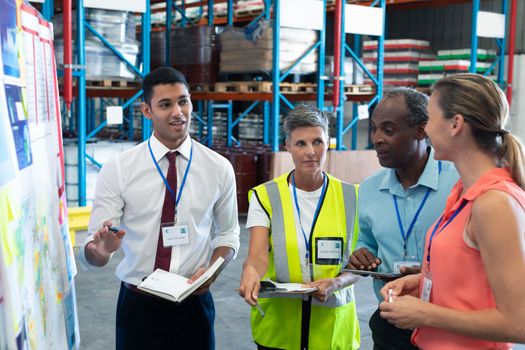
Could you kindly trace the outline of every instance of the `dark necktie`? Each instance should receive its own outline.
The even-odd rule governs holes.
[[[162,224],[167,223],[173,223],[175,218],[175,206],[176,202],[174,198],[166,186],[161,219],[161,228],[159,234],[154,270],[159,268],[169,272],[170,264],[172,247],[164,247],[163,243],[162,228]],[[172,190],[175,195],[177,190],[177,181],[176,158],[176,154],[179,152],[169,152],[165,155],[169,161],[169,166],[166,179]]]

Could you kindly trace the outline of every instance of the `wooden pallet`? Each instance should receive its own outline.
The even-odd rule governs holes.
[[[360,84],[356,84],[354,85],[345,85],[344,88],[344,92],[345,94],[356,95],[366,95],[374,93],[375,89],[372,85]]]
[[[248,8],[237,10],[235,10],[234,14],[236,18],[240,18],[249,17],[255,16],[261,14],[261,12],[265,9],[261,7],[248,7]]]
[[[221,82],[215,83],[215,92],[227,92],[250,93],[263,93],[272,92],[272,82],[267,82],[246,81],[244,82]]]
[[[284,93],[316,93],[317,89],[317,85],[313,83],[281,83],[280,86],[280,91]]]
[[[190,84],[190,92],[213,92],[214,90],[214,84]]]
[[[123,80],[86,80],[86,86],[91,87],[101,87],[105,88],[120,87],[136,87],[140,85],[140,83],[139,82]]]

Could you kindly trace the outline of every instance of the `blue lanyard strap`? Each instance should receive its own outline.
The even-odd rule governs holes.
[[[172,197],[176,201],[175,205],[176,211],[181,198],[182,193],[184,188],[192,161],[193,155],[193,141],[191,140],[191,144],[189,161],[184,174],[182,182],[179,188],[179,191],[176,197],[174,192],[172,188],[171,188],[160,167],[154,156],[150,143],[150,139],[148,139],[148,146],[151,157],[155,165],[157,170],[161,177],[165,185]]]
[[[309,259],[310,244],[307,236],[301,222],[300,211],[297,194],[295,182],[295,177],[293,172],[292,175],[292,185],[294,197],[294,200],[298,216],[299,223],[303,236],[305,242],[306,250],[306,258]],[[327,177],[323,172],[323,185],[320,197],[318,201],[316,210],[312,221],[312,225],[310,231],[310,235],[312,234],[313,228],[320,211],[322,201],[324,197],[326,190],[327,181]]]
[[[405,233],[397,201],[396,195],[392,194],[393,199],[396,212],[397,219],[400,230],[401,235],[403,239],[403,254],[404,254],[403,258],[406,258],[407,254],[407,242],[410,235],[411,234],[419,216],[426,203],[431,192],[431,188],[428,189],[410,224],[407,232]],[[441,174],[442,165],[441,161],[438,161],[438,174]]]
[[[434,236],[437,233],[435,232],[439,233],[445,229],[455,218],[463,209],[468,203],[468,201],[467,200],[463,200],[461,204],[455,211],[442,228],[438,230],[439,227],[444,217],[444,214],[440,217],[438,221],[434,227],[429,239],[429,242],[427,250],[427,257],[426,259],[427,263],[427,267],[430,263],[431,247]]]
[[[404,245],[404,258],[406,258],[407,252],[407,242],[409,237],[413,230],[415,224],[423,208],[427,201],[431,191],[430,187],[426,193],[410,224],[407,232],[405,233],[398,206],[397,199],[396,195],[392,194],[393,198],[397,217],[401,235],[403,239]]]

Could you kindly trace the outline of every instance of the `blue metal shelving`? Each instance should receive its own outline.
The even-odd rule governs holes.
[[[378,36],[377,63],[377,70],[375,76],[367,69],[360,57],[361,45],[361,36],[354,33],[354,46],[352,50],[346,41],[345,24],[345,12],[343,7],[341,25],[342,38],[340,68],[342,81],[344,81],[344,66],[346,54],[350,56],[370,79],[376,87],[376,92],[374,96],[368,103],[369,108],[376,103],[382,98],[383,92],[384,58],[384,44],[386,28],[385,23],[383,23],[383,35]],[[357,147],[357,132],[358,112],[358,107],[357,103],[353,103],[352,121],[346,125],[344,123],[344,85],[342,82],[339,86],[339,104],[336,113],[336,150],[342,150],[346,149],[343,140],[345,134],[352,129],[352,145],[351,147],[354,151]],[[376,0],[369,6],[381,8],[384,15],[383,17],[386,22],[386,0]],[[354,73],[354,82],[355,80],[355,71]]]
[[[94,159],[86,154],[86,142],[94,136],[107,125],[107,121],[101,121],[99,125],[94,127],[88,134],[87,129],[87,122],[88,118],[87,111],[88,102],[86,94],[85,49],[85,31],[88,30],[96,37],[107,47],[138,76],[142,77],[148,73],[150,69],[150,0],[145,0],[146,9],[142,16],[142,36],[141,63],[138,67],[130,62],[110,43],[87,22],[85,18],[85,11],[82,1],[77,1],[76,5],[77,25],[76,50],[77,54],[77,67],[75,73],[77,79],[78,95],[76,100],[77,114],[78,150],[78,190],[79,206],[86,206],[86,158],[97,166],[101,165]],[[142,126],[142,135],[143,139],[147,139],[151,133],[151,122],[147,119],[143,117]],[[130,108],[137,99],[142,96],[142,91],[139,91],[122,105],[123,110]],[[131,114],[128,120],[132,128],[133,123]],[[95,119],[91,115],[90,120]],[[95,107],[90,106],[91,110]]]
[[[478,60],[478,56],[477,52],[478,48],[478,39],[477,32],[478,16],[480,9],[480,0],[472,0],[472,17],[471,40],[470,69],[468,70],[472,73],[477,73],[476,66]],[[504,37],[500,39],[495,39],[498,50],[497,57],[491,65],[489,69],[482,75],[488,76],[497,68],[497,82],[503,89],[505,84],[504,77],[504,71],[505,49],[507,32],[505,27]],[[502,0],[502,9],[501,13],[505,16],[505,20],[507,19],[508,11],[508,0]]]

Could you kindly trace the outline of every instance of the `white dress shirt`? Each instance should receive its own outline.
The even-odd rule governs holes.
[[[146,141],[105,163],[98,177],[95,190],[95,197],[88,229],[89,234],[80,252],[80,261],[85,267],[90,266],[85,259],[84,250],[87,243],[92,240],[93,234],[101,228],[104,221],[111,220],[114,225],[118,225],[126,232],[121,245],[125,255],[115,271],[120,280],[135,285],[139,284],[143,278],[153,272],[159,235],[161,217],[166,187],[152,160],[148,147],[148,142]],[[235,175],[231,163],[226,159],[188,136],[177,150],[179,154],[176,159],[177,173],[177,195],[189,161],[191,148],[193,143],[193,158],[177,210],[177,221],[188,225],[190,240],[189,244],[173,246],[169,271],[189,277],[196,272],[198,268],[208,265],[213,249],[222,246],[230,247],[237,252],[239,247],[239,229],[237,207]],[[165,155],[169,150],[153,134],[150,139],[152,151],[165,177],[170,163]]]

